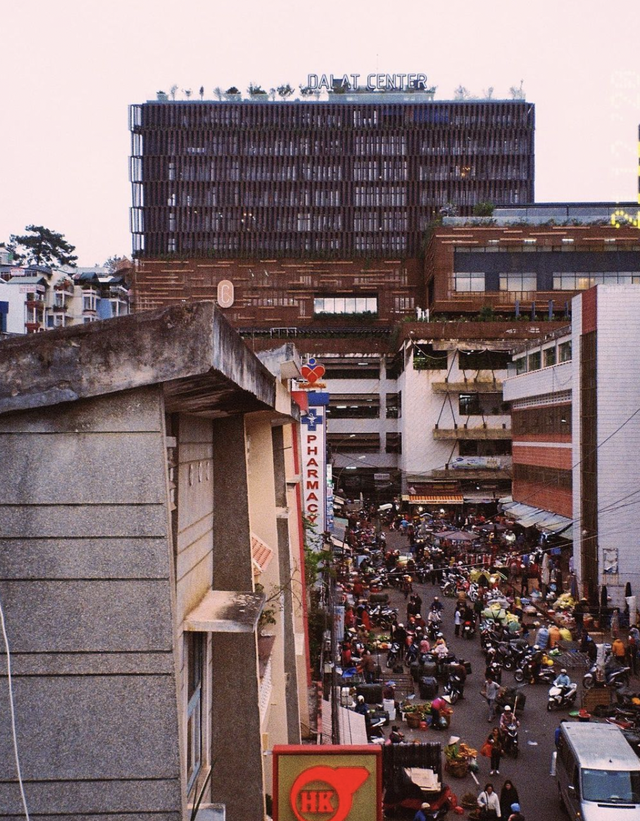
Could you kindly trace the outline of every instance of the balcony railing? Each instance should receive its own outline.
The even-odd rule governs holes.
[[[503,427],[497,428],[493,428],[485,426],[469,428],[465,426],[459,426],[452,428],[440,428],[436,425],[433,431],[433,438],[437,440],[510,440],[512,437],[512,431]]]
[[[270,657],[267,662],[263,677],[260,682],[259,699],[259,707],[262,722],[265,719],[269,705],[273,688],[272,671],[272,661]]]

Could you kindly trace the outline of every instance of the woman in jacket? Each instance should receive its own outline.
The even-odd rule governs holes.
[[[519,798],[518,791],[510,780],[506,780],[500,792],[500,802],[502,817],[508,819],[511,814],[511,805],[515,803],[519,803]]]
[[[477,803],[480,810],[480,818],[484,821],[488,819],[502,818],[500,803],[498,796],[494,791],[492,783],[487,783],[483,791],[478,795]]]

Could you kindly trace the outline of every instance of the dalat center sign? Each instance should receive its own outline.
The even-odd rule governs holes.
[[[374,746],[306,746],[276,746],[273,751],[274,761],[274,821],[382,821],[381,785],[382,748]]]

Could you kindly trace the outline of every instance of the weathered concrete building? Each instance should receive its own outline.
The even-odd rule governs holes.
[[[297,427],[286,380],[273,375],[249,350],[212,304],[204,302],[6,341],[0,347],[0,450],[4,456],[0,484],[0,596],[10,651],[0,653],[0,816],[4,819],[24,818],[12,740],[9,697],[13,693],[21,771],[31,818],[84,819],[183,821],[211,771],[203,802],[225,805],[228,819],[262,819],[270,776],[264,753],[276,743],[298,743],[306,715],[307,655],[301,601],[303,597],[302,531],[296,479]],[[265,596],[275,601],[268,637],[258,634]]]

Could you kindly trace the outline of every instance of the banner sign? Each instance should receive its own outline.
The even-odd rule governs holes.
[[[274,771],[274,794],[273,815],[274,821],[382,821],[382,749],[378,746],[306,746],[277,746],[273,748]]]
[[[311,540],[316,542],[316,549],[322,549],[322,535],[327,529],[326,513],[327,507],[326,442],[326,422],[325,407],[329,398],[327,393],[309,391],[308,395],[309,411],[301,417],[301,456],[303,479],[302,487],[304,515],[315,527],[315,537]]]
[[[510,456],[460,456],[452,459],[449,463],[449,469],[477,469],[496,470],[511,467],[512,462]]]

